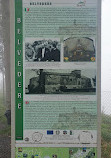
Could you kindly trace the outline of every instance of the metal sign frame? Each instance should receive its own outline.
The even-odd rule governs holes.
[[[15,156],[15,71],[16,67],[15,62],[15,30],[16,32],[15,27],[15,5],[14,0],[10,0],[10,45],[11,65],[11,119],[12,117],[11,126],[11,158],[14,158]],[[98,39],[97,44],[98,42],[97,57],[97,90],[97,109],[98,115],[97,113],[98,120],[97,125],[98,123],[97,138],[97,157],[100,158],[101,156],[101,0],[98,0],[98,7],[97,16],[98,28],[97,26]]]

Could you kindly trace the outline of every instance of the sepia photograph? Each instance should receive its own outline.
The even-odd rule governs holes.
[[[95,47],[95,40],[90,38],[85,37],[81,38],[71,38],[73,37],[66,39],[64,41],[64,61],[67,62],[95,62],[95,52],[96,54]]]
[[[27,42],[25,42],[25,61],[30,62],[45,62],[43,61],[48,62],[60,62],[61,46],[60,42],[56,40],[48,39],[49,40],[44,39],[42,40],[32,40],[31,42],[27,40]]]
[[[25,94],[80,94],[84,95],[84,94],[88,95],[92,95],[96,93],[96,70],[92,69],[88,70],[82,70],[58,69],[60,70],[54,69],[53,70],[47,69],[26,69],[25,72]]]

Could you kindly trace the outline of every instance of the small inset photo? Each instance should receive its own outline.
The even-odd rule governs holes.
[[[25,42],[25,61],[28,62],[60,62],[61,46],[60,42],[59,40],[51,39],[40,39],[42,40],[38,39],[40,40],[36,39],[38,40],[34,39],[29,39],[28,41],[28,38]]]
[[[84,147],[82,148],[69,148],[69,158],[97,158],[97,148],[94,148],[90,147],[92,148],[86,147],[88,148]]]
[[[95,40],[91,38],[85,37],[81,38],[77,38],[71,37],[72,38],[68,38],[64,40],[64,62],[95,62],[95,53],[96,55],[95,46]]]

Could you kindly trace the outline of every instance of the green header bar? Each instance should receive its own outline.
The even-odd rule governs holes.
[[[15,139],[18,140],[23,140],[23,30],[22,19],[23,21],[22,16],[22,0],[15,0]]]

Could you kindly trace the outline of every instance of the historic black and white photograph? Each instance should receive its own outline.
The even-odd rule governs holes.
[[[64,41],[64,61],[67,62],[95,62],[96,58],[95,60],[95,52],[96,54],[95,47],[95,40],[90,38],[85,37],[81,38],[71,38],[73,37],[66,39]]]
[[[25,94],[80,94],[85,95],[83,94],[90,95],[95,95],[96,91],[96,71],[95,69],[81,70],[71,70],[61,69],[57,70],[57,69],[52,70],[48,69],[26,69],[25,72]]]
[[[45,62],[43,61],[48,62],[60,62],[61,46],[60,42],[56,40],[47,39],[49,40],[44,39],[42,40],[32,40],[32,42],[28,42],[28,39],[26,43],[25,41],[25,61],[32,62]]]

